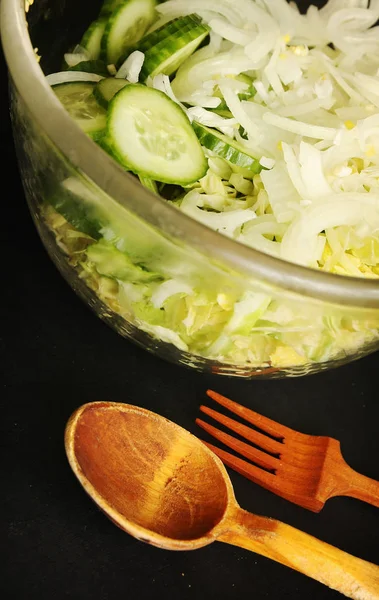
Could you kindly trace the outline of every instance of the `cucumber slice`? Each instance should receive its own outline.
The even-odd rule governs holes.
[[[227,160],[232,164],[247,170],[255,174],[260,172],[262,168],[257,158],[249,154],[249,150],[233,139],[215,130],[194,121],[192,126],[202,146],[212,151],[219,156]]]
[[[207,159],[184,111],[164,93],[140,84],[130,84],[118,92],[109,105],[107,125],[107,144],[120,164],[140,175],[146,176],[156,181],[186,185],[198,180],[205,175],[207,168]]]
[[[101,41],[107,22],[107,18],[103,17],[93,21],[82,37],[80,44],[80,46],[86,49],[89,55],[92,60],[96,60],[100,57]]]
[[[122,4],[115,9],[109,17],[101,42],[101,57],[105,60],[107,64],[116,64],[119,58],[125,54],[127,48],[131,47],[139,41],[153,21],[155,17],[156,0],[125,0]]]
[[[66,68],[69,71],[79,71],[98,74],[105,77],[109,77],[109,72],[104,62],[100,60],[89,60],[87,61],[83,61],[71,67]]]
[[[70,223],[73,227],[97,240],[104,239],[104,229],[106,228],[112,242],[122,251],[126,253],[134,264],[145,265],[151,265],[150,272],[155,272],[158,266],[157,251],[159,244],[158,235],[155,239],[149,231],[145,236],[141,234],[141,228],[136,228],[135,220],[131,219],[128,211],[84,177],[80,177],[76,175],[59,182],[52,182],[53,186],[46,198],[47,202]]]
[[[118,91],[130,83],[126,80],[113,77],[108,77],[103,79],[95,86],[94,90],[94,94],[97,100],[100,105],[107,109],[109,103],[113,97]]]
[[[91,136],[96,135],[106,127],[106,111],[98,103],[93,93],[96,83],[91,81],[74,81],[70,82],[57,84],[52,86],[52,88],[64,107],[80,127],[84,131]]]
[[[188,57],[192,55],[209,33],[209,28],[202,24],[200,17],[196,14],[192,14],[184,17],[180,17],[173,20],[152,32],[140,40],[136,48],[145,54],[145,58],[140,77],[140,81],[145,81],[149,75],[152,77],[158,74],[162,73],[169,76],[173,74]]]
[[[118,6],[124,2],[124,0],[104,0],[103,4],[100,10],[100,16],[109,16]]]
[[[68,190],[60,189],[46,199],[55,209],[59,213],[74,227],[79,231],[88,235],[94,239],[98,240],[102,237],[100,231],[103,225],[94,210],[80,198]]]

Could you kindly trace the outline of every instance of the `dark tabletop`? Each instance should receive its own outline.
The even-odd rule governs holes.
[[[194,422],[208,386],[294,428],[311,434],[330,435],[340,440],[344,457],[354,469],[379,480],[379,404],[377,385],[379,358],[378,353],[336,370],[299,379],[247,381],[206,376],[164,362],[123,339],[99,320],[75,295],[49,259],[34,228],[25,201],[14,154],[7,105],[5,66],[1,55],[1,171],[2,175],[1,296],[1,432],[2,458],[1,513],[6,534],[1,537],[0,597],[5,599],[74,600],[112,600],[124,597],[146,599],[159,595],[168,599],[251,598],[257,600],[292,599],[330,600],[343,597],[304,576],[258,555],[219,542],[192,552],[169,552],[145,545],[117,529],[87,497],[68,466],[63,445],[63,431],[70,414],[82,403],[97,400],[109,400],[141,405],[159,413],[201,436]],[[329,500],[320,514],[314,514],[284,500],[231,472],[237,500],[245,509],[282,520],[359,557],[379,564],[379,509],[347,497]]]

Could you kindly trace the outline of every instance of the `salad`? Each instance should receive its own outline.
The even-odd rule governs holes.
[[[140,183],[192,218],[217,231],[259,251],[304,266],[343,275],[379,278],[379,59],[379,0],[330,0],[321,10],[311,5],[305,15],[284,0],[170,0],[158,3],[154,0],[105,0],[97,19],[90,24],[77,45],[64,55],[62,71],[46,76],[58,98],[79,126],[124,168],[140,179]],[[326,361],[351,352],[378,337],[379,322],[317,311],[310,315],[265,291],[233,289],[225,291],[204,287],[162,266],[153,268],[140,260],[120,207],[116,209],[75,179],[68,178],[49,197],[44,210],[45,220],[81,275],[111,309],[158,338],[193,354],[219,361],[245,365],[282,367]]]

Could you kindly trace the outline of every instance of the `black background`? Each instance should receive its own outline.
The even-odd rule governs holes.
[[[0,596],[6,599],[107,600],[125,597],[148,599],[158,595],[171,599],[217,598],[225,600],[239,597],[270,600],[279,598],[330,600],[343,596],[287,568],[249,552],[219,543],[191,552],[170,552],[147,546],[117,529],[89,500],[71,472],[64,453],[63,431],[70,414],[82,403],[97,400],[112,400],[144,406],[163,415],[202,437],[194,421],[205,398],[205,390],[210,387],[292,427],[308,433],[332,436],[340,440],[345,458],[353,468],[379,480],[379,403],[377,391],[379,357],[377,353],[339,369],[299,379],[267,381],[248,381],[206,376],[163,362],[118,336],[95,316],[75,295],[50,261],[36,233],[26,205],[15,158],[7,106],[6,68],[1,54],[1,236],[0,329],[1,343],[1,487],[2,521],[6,534],[1,536]],[[285,501],[231,472],[237,499],[244,509],[280,519],[366,560],[379,564],[378,509],[348,497],[329,500],[319,515]]]

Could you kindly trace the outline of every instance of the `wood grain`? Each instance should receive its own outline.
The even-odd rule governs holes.
[[[71,417],[65,430],[65,448],[70,465],[84,489],[108,517],[123,530],[144,542],[170,550],[194,550],[217,540],[249,549],[303,573],[355,600],[379,600],[379,567],[349,555],[296,529],[272,519],[251,514],[241,509],[236,501],[230,480],[222,463],[200,440],[172,422],[145,409],[125,404],[97,402],[81,406]]]
[[[197,424],[213,437],[248,461],[208,443],[208,447],[228,466],[261,486],[290,501],[315,512],[319,512],[329,498],[336,496],[351,496],[379,507],[379,482],[358,473],[348,466],[342,455],[339,441],[330,437],[307,435],[289,428],[241,405],[209,389],[206,393],[216,402],[253,426],[247,426],[206,406],[199,406],[202,412],[225,427],[247,440],[248,444],[200,419],[196,419]]]

